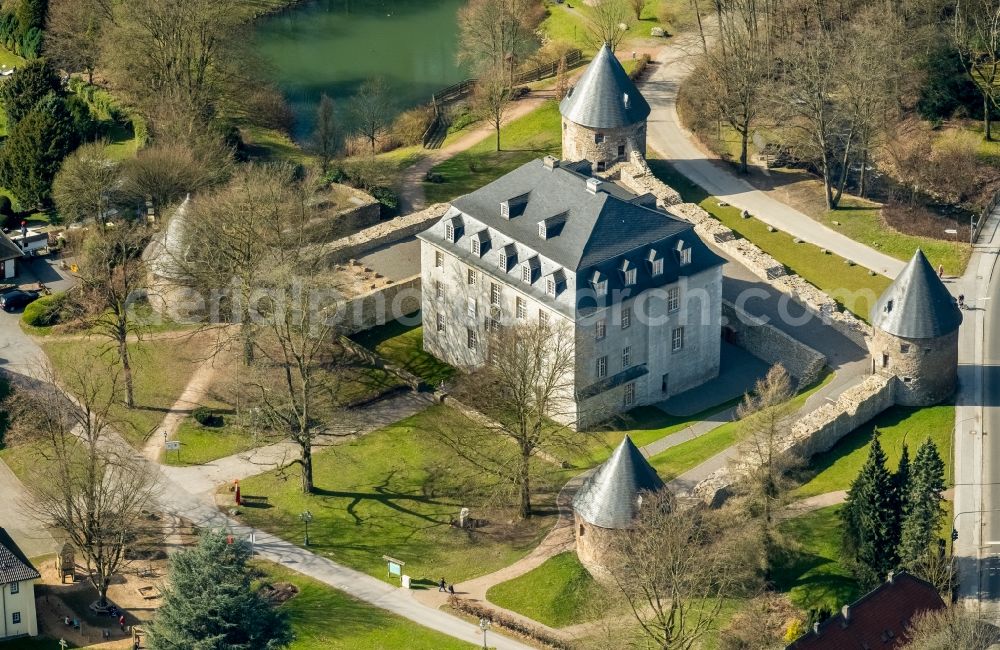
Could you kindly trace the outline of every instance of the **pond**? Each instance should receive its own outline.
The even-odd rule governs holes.
[[[300,140],[308,137],[312,130],[317,105],[324,91],[334,100],[339,114],[343,115],[346,104],[365,79],[383,77],[391,91],[394,111],[398,112],[429,101],[434,92],[468,77],[456,62],[457,36],[456,14],[465,0],[314,0],[260,20],[255,31],[255,48],[268,67],[267,73],[282,90],[296,118],[294,136]]]

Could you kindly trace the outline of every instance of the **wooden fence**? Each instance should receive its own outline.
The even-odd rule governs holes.
[[[992,197],[983,210],[970,235],[970,244],[974,245],[977,241],[986,223],[994,209],[1000,204],[1000,190],[992,195]]]

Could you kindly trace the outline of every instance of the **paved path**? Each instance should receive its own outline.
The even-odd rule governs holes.
[[[483,123],[475,127],[471,131],[437,150],[433,150],[418,162],[405,170],[402,175],[399,186],[399,206],[400,214],[408,214],[426,208],[426,199],[423,184],[426,175],[433,167],[470,148],[487,138],[495,136],[495,131],[491,125]],[[544,101],[554,98],[553,91],[533,91],[528,97],[514,102],[504,120],[508,123],[523,116],[540,107]]]
[[[894,277],[903,268],[904,263],[845,236],[815,221],[803,213],[771,197],[708,158],[696,143],[695,137],[681,125],[676,109],[676,95],[681,82],[691,72],[693,59],[701,52],[699,39],[695,33],[674,38],[656,57],[657,64],[639,88],[652,108],[648,123],[648,146],[666,159],[682,174],[705,189],[710,194],[741,209],[745,209],[762,221],[793,236],[826,248],[843,257],[889,277]]]

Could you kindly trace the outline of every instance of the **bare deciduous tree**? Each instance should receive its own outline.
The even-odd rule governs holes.
[[[330,161],[336,156],[340,134],[336,119],[333,100],[324,92],[317,108],[315,126],[313,136],[313,148],[320,158],[321,169],[325,174],[328,169]]]
[[[61,219],[73,221],[93,220],[100,223],[106,219],[110,209],[121,201],[123,180],[121,163],[111,159],[106,155],[106,142],[85,143],[65,159],[53,182],[53,197]]]
[[[955,3],[953,37],[955,46],[960,56],[964,69],[983,97],[984,125],[984,139],[992,140],[992,111],[1000,108],[1000,5],[994,0],[960,0]]]
[[[183,141],[162,138],[150,146],[142,149],[124,164],[124,194],[131,202],[140,204],[150,201],[155,211],[159,214],[188,195],[196,193],[224,181],[229,175],[233,166],[232,152],[226,148],[216,139],[189,140]]]
[[[614,52],[623,39],[632,20],[629,8],[624,0],[596,0],[592,6],[587,21],[588,39],[594,47],[599,48],[606,43]]]
[[[513,491],[521,519],[532,516],[532,484],[538,470],[538,457],[576,447],[582,438],[567,422],[572,423],[575,417],[572,398],[573,384],[572,368],[574,359],[572,335],[557,325],[516,323],[508,326],[493,325],[487,336],[487,363],[467,376],[458,391],[492,417],[480,427],[471,427],[467,430],[440,430],[440,437],[458,454],[480,470],[500,479],[501,488]]]
[[[376,144],[386,133],[391,123],[388,88],[384,79],[380,78],[372,78],[362,83],[357,93],[350,101],[348,109],[353,127],[369,142],[372,155],[376,154]]]
[[[944,610],[926,613],[915,619],[907,630],[909,642],[903,647],[907,650],[979,650],[1000,643],[1000,629],[992,623],[981,618],[973,611],[966,609],[960,605],[954,605]]]
[[[478,77],[472,99],[473,109],[478,116],[492,126],[495,131],[496,152],[501,150],[500,140],[502,123],[510,105],[510,89],[507,76],[503,70],[498,68],[490,68]]]
[[[458,57],[460,62],[470,63],[475,70],[490,69],[502,69],[507,71],[509,86],[515,68],[529,53],[533,44],[533,30],[540,20],[540,5],[532,0],[470,0],[458,13],[459,39]]]
[[[103,607],[112,580],[128,563],[127,550],[149,527],[143,514],[154,502],[157,488],[156,475],[111,428],[114,404],[120,399],[117,375],[109,372],[100,361],[87,356],[66,369],[57,380],[76,397],[74,402],[56,388],[56,378],[50,367],[41,373],[41,383],[20,389],[8,405],[12,413],[15,433],[20,438],[37,442],[43,460],[32,469],[36,477],[28,483],[32,498],[27,507],[37,519],[61,531],[81,555],[90,580],[99,594],[99,602]]]
[[[113,7],[111,0],[53,0],[49,4],[46,22],[45,54],[58,66],[71,73],[80,72],[86,74],[89,82],[93,84],[93,73],[99,62],[103,28],[107,22],[111,20]]]
[[[640,20],[644,9],[646,4],[646,0],[629,0],[628,3],[634,14],[636,21]]]
[[[616,538],[610,551],[617,560],[612,569],[613,578],[650,644],[664,650],[691,650],[715,624],[727,599],[746,595],[758,586],[752,564],[744,560],[755,542],[743,533],[744,525],[729,512],[680,506],[668,491],[644,495],[638,517],[633,527]]]
[[[796,407],[790,402],[792,391],[790,377],[781,364],[770,367],[767,375],[756,382],[752,394],[747,394],[736,410],[741,437],[738,458],[734,463],[738,489],[743,496],[748,513],[759,525],[760,542],[767,568],[772,560],[774,543],[775,512],[782,504],[792,484],[786,473],[801,462],[793,453],[784,451],[783,444]]]

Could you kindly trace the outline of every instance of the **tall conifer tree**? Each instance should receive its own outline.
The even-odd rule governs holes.
[[[942,505],[942,494],[945,488],[944,464],[934,443],[928,438],[919,448],[912,467],[912,474],[907,495],[907,506],[903,520],[899,553],[902,565],[912,570],[925,555],[932,550],[932,545],[944,511]]]

